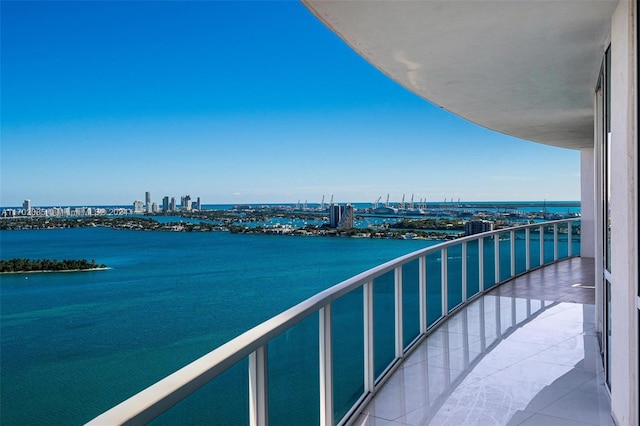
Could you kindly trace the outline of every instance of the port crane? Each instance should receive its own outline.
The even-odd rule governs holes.
[[[380,196],[376,199],[378,200],[375,200],[373,204],[375,210],[376,208],[377,210],[380,201],[382,197]]]

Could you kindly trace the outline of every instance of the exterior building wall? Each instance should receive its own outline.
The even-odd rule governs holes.
[[[637,322],[638,314],[636,305],[638,280],[637,271],[638,254],[637,249],[637,204],[634,173],[637,167],[635,155],[638,139],[636,123],[637,115],[635,100],[637,96],[635,78],[636,59],[634,1],[620,1],[612,17],[611,50],[612,57],[611,76],[611,157],[613,166],[611,172],[611,237],[612,241],[611,256],[612,287],[611,304],[612,338],[612,367],[611,376],[612,416],[618,425],[638,424],[637,400],[638,392],[638,326]]]
[[[581,168],[581,222],[580,251],[581,257],[594,258],[596,253],[596,213],[595,190],[596,186],[595,175],[596,166],[594,152],[594,148],[589,148],[580,150]]]

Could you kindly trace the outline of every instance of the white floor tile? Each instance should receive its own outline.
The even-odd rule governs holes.
[[[518,411],[510,418],[506,425],[509,426],[514,426],[519,425],[532,416],[536,413],[532,413],[527,411]]]
[[[558,425],[574,426],[599,424],[610,425],[610,401],[604,387],[603,371],[598,342],[591,317],[594,313],[593,306],[570,303],[560,303],[492,296],[484,296],[454,316],[428,337],[404,362],[365,409],[355,424],[364,425],[535,425]]]
[[[411,389],[394,386],[388,386],[388,383],[368,405],[362,413],[379,419],[391,421],[399,418],[403,416],[408,412],[412,411],[428,402],[427,394],[423,391],[418,391]]]
[[[535,343],[539,343],[545,345],[556,345],[582,332],[562,329],[550,330],[534,328],[521,328],[514,331],[508,338],[511,341]]]
[[[354,423],[354,425],[361,426],[396,426],[403,425],[403,423],[388,420],[379,418],[368,414],[361,414]]]
[[[559,418],[556,417],[538,414],[534,414],[534,415],[526,419],[524,422],[520,423],[520,426],[592,426],[592,424],[571,420]]]
[[[585,423],[604,426],[607,425],[614,425],[610,415],[610,404],[606,395],[597,393],[585,392],[578,390],[574,390],[558,400],[554,403],[541,410],[541,414],[572,420],[579,421]]]

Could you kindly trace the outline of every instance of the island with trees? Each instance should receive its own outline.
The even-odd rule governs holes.
[[[404,220],[393,226],[386,224],[374,227],[340,229],[330,228],[328,223],[295,225],[285,224],[266,224],[269,219],[292,219],[328,221],[328,217],[321,215],[300,214],[275,212],[269,215],[262,211],[258,212],[240,213],[228,211],[177,212],[180,217],[200,221],[195,223],[179,221],[160,222],[153,217],[162,215],[150,215],[150,217],[130,216],[111,217],[105,216],[81,217],[26,217],[0,218],[0,231],[55,229],[97,227],[111,228],[117,230],[197,232],[228,231],[232,233],[313,236],[370,238],[433,239],[448,239],[461,236],[463,232],[452,235],[451,231],[464,229],[461,221],[442,219],[432,225],[436,228],[428,229],[427,222],[415,224],[410,220]]]
[[[30,216],[0,217],[0,231],[53,229],[99,227],[130,231],[212,232],[223,231],[239,234],[256,234],[363,238],[448,240],[465,236],[465,223],[473,218],[474,210],[455,211],[439,210],[409,215],[408,210],[385,214],[372,213],[370,209],[354,215],[354,223],[365,222],[364,226],[342,229],[330,228],[328,210],[294,210],[280,206],[264,206],[260,207],[242,206],[235,206],[225,210],[201,210],[179,211],[124,215],[64,216]],[[528,217],[519,223],[500,212],[491,213],[481,210],[479,218],[492,221],[495,229],[532,222]]]
[[[84,259],[77,260],[71,259],[67,259],[59,261],[55,259],[41,259],[14,258],[7,260],[0,260],[0,273],[13,273],[36,272],[62,272],[81,271],[100,270],[107,269],[106,264],[99,264],[94,260],[88,261]]]

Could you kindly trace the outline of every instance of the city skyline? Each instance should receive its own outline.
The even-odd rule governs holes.
[[[0,206],[20,206],[26,198],[40,205],[123,205],[139,198],[138,187],[154,193],[180,194],[187,186],[207,204],[318,202],[334,193],[337,203],[370,202],[389,193],[398,200],[404,194],[435,201],[452,198],[472,201],[579,200],[579,152],[514,139],[471,124],[410,93],[366,62],[298,3],[247,2],[136,3],[122,2],[5,2],[2,15],[2,141]]]
[[[500,204],[519,204],[526,205],[527,203],[552,205],[558,203],[562,205],[575,203],[579,204],[580,200],[503,200],[499,201],[493,200],[470,200],[456,199],[430,200],[422,198],[411,200],[404,197],[405,193],[401,199],[389,199],[388,203],[380,198],[373,201],[348,201],[332,202],[324,196],[320,201],[314,200],[299,200],[295,202],[275,203],[212,203],[202,202],[200,197],[196,197],[196,201],[192,201],[190,194],[181,196],[181,203],[178,204],[175,196],[163,196],[160,203],[153,201],[149,204],[157,206],[157,211],[151,211],[150,213],[162,211],[166,201],[168,208],[163,211],[175,211],[177,206],[184,207],[185,197],[189,197],[189,205],[212,206],[226,206],[243,205],[260,206],[267,205],[298,206],[303,209],[307,207],[321,207],[355,205],[369,205],[373,208],[379,206],[383,207],[387,205],[396,207],[409,208],[413,205],[425,208],[429,205],[439,206],[446,205],[463,206],[471,204],[489,204],[493,202]],[[85,203],[73,204],[57,203],[49,204],[33,203],[31,199],[24,199],[18,205],[0,205],[0,209],[9,210],[24,210],[46,208],[70,208],[121,207],[134,206],[139,203],[143,213],[148,213],[146,202],[136,199],[129,203],[118,203],[114,204],[98,203],[93,204]]]

